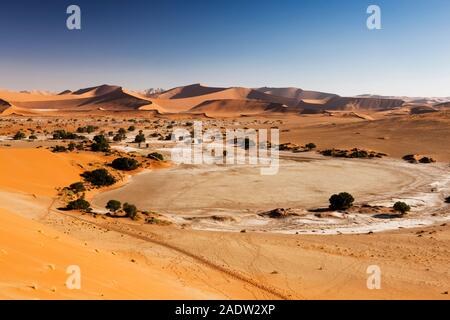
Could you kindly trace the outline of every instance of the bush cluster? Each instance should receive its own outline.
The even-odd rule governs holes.
[[[96,186],[108,186],[113,184],[117,181],[116,180],[106,169],[98,169],[91,171],[87,171],[81,174],[82,177],[87,181],[91,183]]]
[[[352,195],[346,192],[342,192],[342,193],[332,195],[329,200],[330,204],[330,206],[329,206],[331,210],[344,210],[348,209],[353,206],[354,198]]]
[[[136,160],[131,158],[121,157],[122,158],[117,158],[113,160],[111,165],[114,169],[126,171],[129,171],[137,169],[139,165],[139,162]]]

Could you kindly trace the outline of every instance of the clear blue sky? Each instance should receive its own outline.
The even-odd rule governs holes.
[[[0,9],[0,87],[18,90],[41,89],[57,90],[72,89],[105,83],[121,85],[131,89],[154,87],[166,88],[198,82],[213,86],[293,86],[348,95],[368,93],[392,95],[429,96],[450,96],[450,0],[312,0],[308,1],[296,0],[243,0],[175,1],[165,0],[157,1],[81,0],[27,1],[1,1]],[[70,31],[66,29],[66,7],[71,4],[78,4],[82,11],[82,31]],[[382,10],[382,31],[369,31],[366,27],[366,10],[369,4],[378,4]]]

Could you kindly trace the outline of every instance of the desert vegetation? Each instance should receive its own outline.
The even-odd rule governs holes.
[[[140,143],[138,144],[145,142],[146,140],[145,134],[144,136],[142,129],[141,131],[140,129],[140,131],[135,137],[134,142],[136,143]]]
[[[13,136],[13,140],[20,140],[25,139],[26,136],[24,132],[20,131],[19,131]]]
[[[138,211],[136,206],[132,204],[126,203],[124,203],[122,207],[122,209],[126,214],[126,216],[134,220],[136,218]]]
[[[360,158],[364,159],[377,158],[381,158],[385,156],[387,156],[387,154],[374,151],[369,151],[361,149],[355,148],[354,148],[350,150],[342,149],[328,149],[319,151],[319,153],[325,156],[331,157],[344,158]]]
[[[99,127],[98,126],[88,125],[87,126],[79,127],[77,129],[77,133],[92,133],[99,129]]]
[[[423,164],[427,164],[436,162],[433,158],[425,156],[422,156],[413,154],[409,154],[404,156],[403,155],[402,159],[410,163],[415,164],[419,163]]]
[[[113,184],[117,181],[116,180],[106,169],[98,169],[91,171],[87,171],[81,174],[82,177],[88,182],[95,186],[99,187],[104,186],[108,186]]]
[[[81,139],[85,139],[85,137],[83,136],[78,135],[74,133],[63,130],[55,130],[53,133],[53,139],[56,140],[70,140]]]
[[[332,195],[329,200],[330,203],[329,208],[332,210],[344,210],[348,209],[352,207],[355,199],[352,195],[346,192],[340,192],[342,193]]]
[[[107,152],[110,150],[110,146],[107,138],[103,135],[97,135],[94,137],[94,141],[91,146],[91,150],[95,152]]]
[[[404,202],[399,201],[394,204],[393,209],[397,212],[399,212],[402,216],[404,215],[411,210],[411,207],[407,204]]]
[[[137,169],[139,167],[139,163],[137,160],[127,157],[120,157],[122,158],[117,158],[113,160],[111,166],[115,169],[125,171],[129,171]]]
[[[289,143],[285,143],[278,145],[279,150],[282,151],[291,151],[295,153],[306,152],[313,150],[317,148],[316,144],[311,142],[303,146],[288,142]],[[270,147],[270,143],[268,143],[268,147]]]
[[[68,202],[66,209],[69,210],[78,210],[84,212],[89,212],[92,210],[89,202],[82,198]]]
[[[83,182],[77,182],[73,183],[67,188],[76,194],[79,193],[86,191],[86,188]]]
[[[121,202],[117,200],[109,200],[105,207],[105,208],[109,210],[110,212],[115,213],[119,210],[120,210],[121,206]]]

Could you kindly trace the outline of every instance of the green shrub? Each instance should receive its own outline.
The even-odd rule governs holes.
[[[145,135],[141,132],[137,135],[136,136],[134,142],[137,143],[141,143],[146,141]]]
[[[329,200],[330,204],[330,209],[335,210],[345,210],[353,206],[354,198],[352,195],[346,192],[342,192],[342,193],[332,195]]]
[[[125,203],[124,203],[122,208],[125,213],[126,213],[127,217],[128,217],[134,220],[135,219],[137,214],[137,210],[136,206],[131,204]]]
[[[164,161],[164,158],[162,154],[155,152],[151,153],[147,156],[147,158],[158,161]]]
[[[305,148],[311,150],[317,148],[317,146],[313,143],[309,143],[305,145]]]
[[[91,150],[95,152],[108,152],[110,149],[109,143],[107,139],[106,139],[104,135],[96,135],[94,138],[94,142],[91,146]]]
[[[66,152],[67,150],[68,149],[64,146],[56,145],[57,146],[53,146],[51,151],[55,153],[62,152]]]
[[[121,158],[117,158],[113,160],[111,166],[114,168],[118,170],[129,171],[137,169],[139,165],[139,163],[137,160],[130,158],[123,157]]]
[[[83,199],[76,199],[78,200],[71,201],[68,203],[67,208],[69,210],[77,210],[86,211],[90,211],[90,203],[87,201]]]
[[[409,154],[404,156],[401,158],[405,161],[412,163],[417,163],[417,160],[415,155],[413,154]]]
[[[126,139],[126,135],[121,133],[117,133],[115,136],[114,134],[113,141],[118,142],[119,142]]]
[[[367,151],[363,150],[352,150],[352,151],[349,156],[351,158],[367,158],[369,155]]]
[[[427,164],[436,162],[433,158],[427,157],[423,157],[418,161],[423,164]]]
[[[121,208],[121,202],[116,200],[109,200],[107,204],[106,205],[106,210],[107,208],[110,212],[114,212],[115,213],[117,211]]]
[[[68,145],[67,149],[70,151],[72,151],[76,149],[76,144],[72,142],[71,141]]]
[[[83,183],[81,182],[75,182],[69,186],[69,189],[76,193],[78,193],[86,191],[86,189]]]
[[[133,125],[129,127],[128,130],[129,131],[131,132],[136,130],[135,125],[134,127]]]
[[[74,133],[68,132],[67,132],[64,130],[57,130],[53,132],[53,139],[56,140],[70,140],[79,139],[83,139],[85,138]]]
[[[18,131],[13,137],[14,140],[21,140],[25,138],[26,136],[24,132],[20,131]]]
[[[96,186],[108,186],[113,184],[117,181],[116,180],[106,169],[98,169],[91,171],[87,171],[81,174],[82,177],[87,181],[91,183]]]
[[[98,128],[97,126],[89,125],[88,126],[82,127],[77,128],[77,132],[80,133],[91,133],[99,129]]]
[[[396,202],[393,207],[394,210],[401,213],[403,215],[405,214],[411,210],[411,207],[407,204],[405,202],[401,202],[399,201],[400,202]]]

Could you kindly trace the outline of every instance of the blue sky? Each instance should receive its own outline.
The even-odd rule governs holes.
[[[450,96],[450,0],[307,0],[268,1],[264,0],[155,1],[85,0],[23,1],[17,0],[0,4],[0,87],[18,90],[43,89],[56,90],[73,89],[106,83],[120,85],[132,89],[155,87],[167,88],[198,82],[213,86],[293,86],[348,95],[368,93],[391,95],[430,96]],[[82,30],[70,31],[66,28],[66,7],[71,4],[80,5],[82,14]],[[382,12],[382,30],[369,31],[366,26],[366,9],[371,4],[380,5]]]

